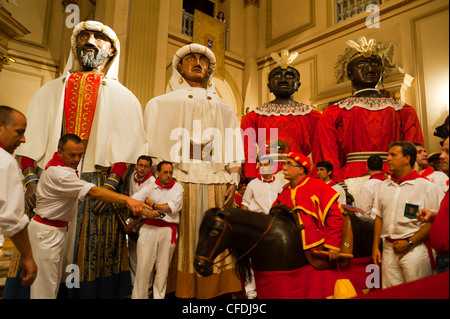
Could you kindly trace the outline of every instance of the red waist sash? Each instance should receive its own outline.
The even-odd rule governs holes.
[[[178,224],[173,223],[169,223],[163,220],[159,219],[152,219],[148,218],[145,220],[145,224],[147,225],[159,227],[170,227],[172,230],[171,244],[177,244],[177,239],[176,235],[178,230]]]
[[[55,227],[66,227],[68,231],[68,222],[59,220],[51,220],[44,218],[39,217],[41,216],[36,215],[32,218],[36,221],[43,224]]]

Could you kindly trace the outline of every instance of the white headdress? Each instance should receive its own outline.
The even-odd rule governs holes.
[[[210,49],[205,46],[195,43],[191,43],[180,48],[175,54],[172,61],[173,71],[172,77],[170,81],[170,85],[173,90],[188,88],[191,86],[185,81],[179,81],[182,77],[177,68],[178,65],[182,59],[182,58],[191,53],[197,53],[205,55],[209,59],[210,67],[212,71],[210,75],[208,84],[206,88],[208,92],[215,92],[215,88],[213,78],[214,71],[216,66],[216,59],[214,53]]]
[[[272,53],[271,56],[276,62],[280,64],[279,66],[283,69],[286,69],[291,66],[293,62],[294,62],[298,55],[298,52],[295,52],[290,55],[288,50],[282,50],[281,52],[281,56],[276,53]]]
[[[81,68],[76,58],[77,40],[78,35],[85,30],[102,32],[104,34],[109,38],[115,50],[114,56],[110,58],[110,60],[105,67],[105,73],[107,73],[107,77],[110,78],[118,79],[119,64],[120,48],[120,42],[115,32],[109,27],[100,22],[96,21],[83,21],[78,24],[73,30],[71,38],[71,53],[67,64],[64,73],[65,74],[72,70],[72,71]]]

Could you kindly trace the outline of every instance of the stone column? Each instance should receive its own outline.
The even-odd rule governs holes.
[[[259,92],[257,59],[258,37],[258,19],[259,1],[244,0],[245,22],[245,28],[244,32],[245,38],[244,53],[245,57],[244,76],[243,98],[244,102],[244,111],[248,106],[252,109],[258,106],[259,100],[258,101]]]

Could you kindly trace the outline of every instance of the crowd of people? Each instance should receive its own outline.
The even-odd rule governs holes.
[[[448,119],[434,134],[441,139],[440,172],[430,168],[419,121],[413,107],[383,95],[377,88],[383,73],[383,55],[377,51],[376,41],[363,38],[351,43],[347,57],[347,75],[355,90],[353,95],[319,113],[308,105],[294,101],[293,96],[300,87],[300,73],[291,65],[293,61],[285,51],[269,75],[267,85],[276,98],[245,115],[240,123],[232,107],[217,95],[214,83],[215,55],[208,47],[193,43],[180,48],[172,58],[171,92],[150,99],[144,111],[134,95],[118,81],[120,42],[112,29],[97,21],[85,21],[75,27],[71,38],[72,50],[63,76],[43,86],[32,99],[27,115],[7,106],[0,106],[0,226],[4,234],[12,239],[16,248],[2,298],[114,298],[126,296],[137,299],[163,299],[169,291],[181,298],[210,298],[241,291],[241,280],[236,275],[232,254],[223,251],[212,276],[202,277],[195,272],[194,261],[200,225],[205,211],[213,207],[235,207],[267,215],[274,205],[287,205],[294,211],[305,251],[318,248],[326,252],[330,261],[339,260],[344,223],[341,205],[355,205],[374,221],[373,262],[381,268],[383,289],[448,270],[448,163],[449,141]],[[247,298],[257,298],[257,283],[250,279],[244,284]],[[68,265],[76,265],[78,277],[68,285],[65,274]]]

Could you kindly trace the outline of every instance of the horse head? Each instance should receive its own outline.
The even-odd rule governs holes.
[[[231,235],[232,227],[226,218],[230,213],[227,209],[211,208],[205,212],[205,214],[199,230],[199,236],[194,263],[194,267],[201,276],[210,276],[213,271],[214,259],[223,251],[230,246],[231,240]]]

